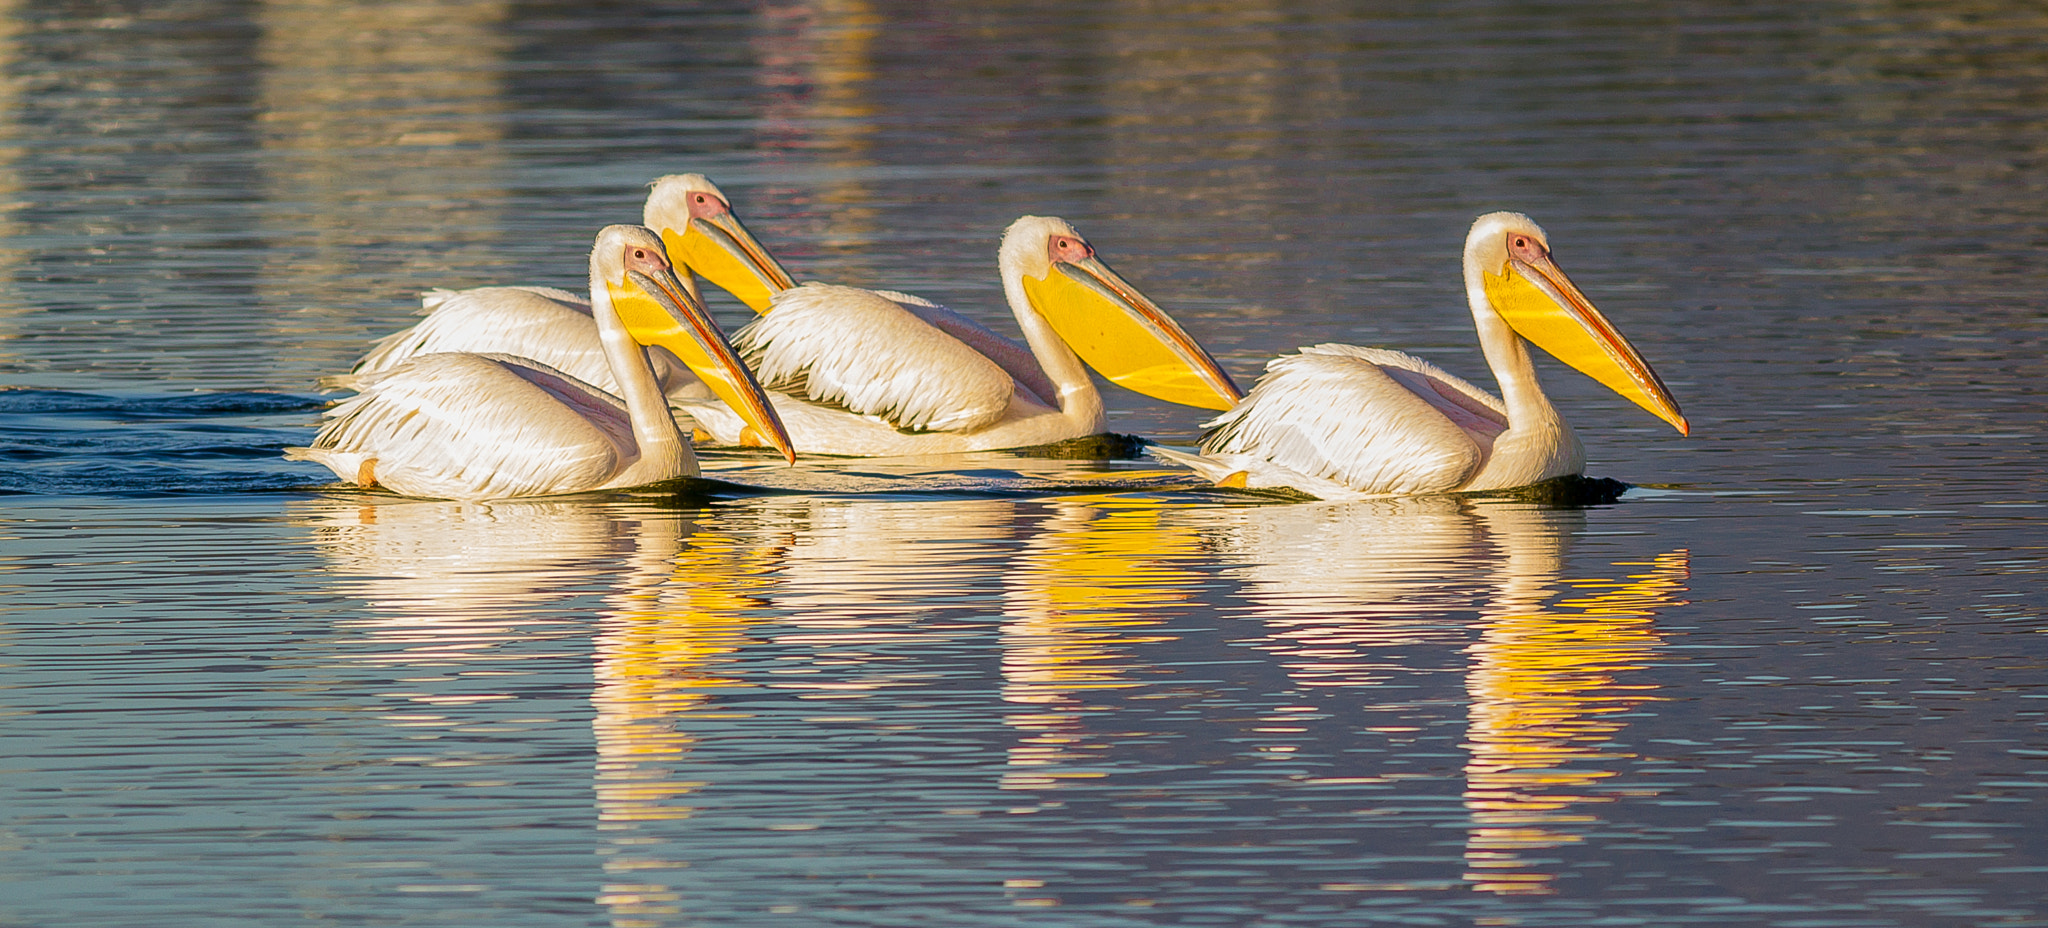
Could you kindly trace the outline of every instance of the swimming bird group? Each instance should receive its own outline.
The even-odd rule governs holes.
[[[1153,453],[1226,487],[1286,488],[1332,499],[1506,489],[1582,472],[1585,451],[1536,381],[1530,342],[1687,433],[1690,428],[1659,376],[1551,259],[1548,235],[1525,215],[1500,211],[1478,217],[1464,243],[1464,286],[1484,356],[1503,394],[1498,398],[1416,357],[1386,349],[1322,343],[1273,360],[1248,395],[1168,313],[1101,261],[1094,246],[1064,219],[1024,215],[1003,232],[996,267],[1022,342],[909,293],[794,280],[739,220],[725,194],[701,174],[676,174],[655,180],[639,225],[606,226],[591,249],[589,296],[524,285],[428,291],[423,321],[379,341],[351,372],[322,382],[358,393],[334,406],[310,447],[287,449],[287,457],[324,463],[344,482],[418,496],[480,500],[633,486],[698,473],[690,436],[730,445],[773,447],[793,464],[797,454],[873,456],[977,451],[1040,445],[1104,432],[1106,405],[1092,375],[1161,400],[1220,411],[1196,453],[1153,447]],[[728,339],[702,306],[699,276],[740,299],[759,315]]]

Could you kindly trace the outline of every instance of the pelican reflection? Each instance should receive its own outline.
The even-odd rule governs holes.
[[[1419,497],[1349,502],[1252,507],[1219,512],[1206,533],[1225,558],[1238,564],[1231,572],[1243,583],[1243,594],[1269,630],[1259,647],[1277,656],[1294,684],[1305,687],[1377,685],[1424,668],[1419,665],[1469,636],[1461,615],[1483,596],[1492,548],[1485,522],[1471,513],[1468,503],[1452,497]],[[1558,538],[1522,533],[1515,542],[1522,549],[1555,547]]]
[[[693,811],[684,798],[704,785],[679,774],[696,738],[679,723],[685,713],[705,707],[714,693],[749,685],[731,666],[741,649],[754,642],[747,630],[765,615],[765,593],[785,549],[781,538],[743,535],[729,530],[691,526],[655,571],[629,577],[607,600],[594,641],[593,727],[598,755],[595,788],[601,826],[613,832],[614,846],[606,864],[608,870],[643,868],[648,862],[631,853],[630,828],[619,824],[687,818]]]
[[[1112,708],[1084,703],[1086,693],[1141,685],[1134,677],[1147,665],[1131,652],[1139,645],[1174,640],[1160,628],[1199,599],[1203,576],[1179,564],[1206,559],[1198,532],[1157,501],[1106,496],[1055,500],[1005,577],[1001,699],[1017,706],[1003,718],[1018,734],[1000,784],[1005,789],[1055,788],[1061,779],[1102,777],[1084,765],[1108,748],[1108,738],[1090,739],[1083,727],[1083,714]]]
[[[683,515],[628,498],[567,498],[472,502],[352,495],[288,504],[344,592],[367,600],[370,618],[345,625],[364,639],[339,643],[339,653],[396,668],[462,668],[459,676],[403,677],[418,688],[386,695],[413,703],[382,716],[392,727],[472,730],[481,719],[457,706],[516,697],[501,682],[528,672],[519,661],[536,653],[513,647],[539,639],[575,639],[591,633],[578,598],[611,590],[594,639],[598,828],[631,827],[635,821],[688,814],[675,801],[696,786],[671,776],[690,740],[667,723],[713,675],[704,668],[715,656],[736,648],[732,617],[746,614],[718,598],[724,588],[681,586],[682,606],[669,582],[693,562],[683,543],[694,523]],[[643,856],[618,855],[630,835],[613,835],[613,846],[599,849],[608,873],[652,864]],[[615,911],[667,904],[606,885],[598,900]]]
[[[1547,893],[1553,878],[1527,852],[1575,843],[1595,817],[1585,807],[1615,798],[1592,788],[1634,756],[1612,743],[1631,709],[1654,698],[1654,682],[1631,678],[1663,648],[1654,617],[1684,603],[1690,556],[1682,549],[1580,575],[1567,554],[1574,533],[1585,525],[1583,511],[1542,509],[1528,503],[1443,497],[1247,508],[1226,513],[1210,538],[1226,557],[1237,560],[1244,596],[1267,628],[1257,646],[1279,656],[1292,682],[1302,687],[1374,687],[1372,693],[1403,692],[1387,684],[1449,673],[1461,674],[1467,701],[1463,802],[1468,812],[1465,883],[1477,891],[1499,894]],[[1441,664],[1448,645],[1459,648],[1464,664]],[[1408,702],[1392,708],[1411,718],[1424,710]]]
[[[404,499],[354,493],[287,504],[289,517],[308,529],[308,538],[336,578],[336,589],[367,602],[366,618],[344,623],[364,636],[349,646],[379,649],[359,657],[376,662],[426,666],[506,659],[498,647],[512,642],[580,636],[586,629],[547,607],[614,586],[626,578],[665,571],[681,521],[676,513],[651,510],[630,501],[561,499],[478,502]]]
[[[750,628],[769,614],[767,595],[786,554],[791,533],[757,518],[664,509],[649,500],[615,497],[470,502],[398,500],[368,495],[304,503],[298,513],[347,593],[367,599],[374,617],[360,624],[374,660],[407,668],[460,666],[467,695],[452,699],[429,684],[403,696],[418,704],[385,716],[394,726],[473,726],[480,720],[446,704],[513,696],[489,691],[492,683],[523,672],[518,660],[535,652],[502,647],[539,638],[590,639],[597,853],[607,878],[595,897],[619,925],[676,913],[680,894],[650,874],[689,866],[662,856],[674,847],[663,832],[642,830],[648,824],[687,819],[697,811],[693,798],[709,784],[692,776],[691,753],[699,741],[688,724],[716,709],[716,696],[755,684],[735,668],[746,648],[759,643]]]
[[[986,591],[1013,530],[1014,503],[998,500],[920,501],[769,497],[717,509],[715,517],[687,527],[660,577],[624,586],[607,598],[596,641],[596,793],[604,884],[596,899],[617,926],[678,924],[690,894],[701,890],[718,862],[704,860],[676,823],[697,816],[721,761],[701,741],[724,720],[748,726],[752,711],[723,699],[746,690],[780,690],[797,700],[853,700],[924,685],[930,675],[913,656],[963,632],[921,626],[931,604]]]
[[[996,566],[994,542],[1009,537],[1014,503],[1000,500],[850,502],[824,498],[765,498],[718,510],[716,519],[684,523],[664,552],[649,551],[647,567],[616,580],[599,619],[595,644],[599,806],[602,821],[623,822],[683,818],[693,812],[681,799],[702,785],[673,777],[696,740],[683,726],[686,716],[721,712],[717,695],[750,688],[791,690],[800,699],[852,699],[886,689],[919,686],[926,675],[904,668],[910,656],[890,652],[899,644],[928,648],[946,640],[949,632],[918,627],[929,605],[985,589]],[[742,667],[750,647],[777,658]]]
[[[1598,781],[1616,776],[1618,763],[1636,756],[1613,746],[1610,739],[1626,725],[1625,712],[1655,698],[1653,684],[1628,678],[1655,657],[1664,640],[1654,627],[1655,615],[1682,604],[1689,573],[1689,552],[1681,548],[1646,560],[1614,563],[1622,577],[1563,580],[1541,590],[1527,585],[1500,597],[1483,615],[1481,638],[1467,649],[1471,656],[1465,803],[1474,820],[1467,842],[1468,879],[1476,889],[1503,894],[1548,894],[1552,878],[1524,853],[1580,842],[1579,828],[1596,820],[1582,806],[1613,801],[1617,794],[1591,790]]]

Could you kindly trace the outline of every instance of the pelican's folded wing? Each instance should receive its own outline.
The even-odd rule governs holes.
[[[334,406],[310,448],[288,449],[287,458],[320,461],[349,482],[382,484],[404,495],[443,498],[497,498],[553,492],[561,487],[595,485],[619,469],[622,454],[634,446],[631,426],[620,402],[586,384],[529,361],[507,356],[427,354],[383,373],[363,377],[362,392]]]
[[[993,331],[980,323],[946,307],[921,297],[894,291],[878,290],[877,294],[894,301],[926,322],[958,340],[995,363],[1049,408],[1058,408],[1058,392],[1027,345]]]
[[[1415,365],[1437,369],[1400,354],[1401,363],[1387,364],[1396,352],[1324,344],[1270,361],[1266,373],[1242,403],[1208,423],[1213,429],[1201,446],[1209,455],[1249,455],[1371,495],[1414,495],[1458,490],[1476,473],[1484,458],[1484,448],[1444,411],[1447,404],[1471,412],[1447,397],[1421,397],[1402,382],[1425,379]]]
[[[934,431],[971,429],[993,424],[1007,411],[1016,383],[1001,366],[888,297],[863,289],[811,283],[778,294],[770,310],[734,334],[733,340],[753,366],[763,387],[800,394],[815,402],[833,404],[861,414],[878,416],[905,430]]]
[[[388,370],[418,355],[449,352],[498,353],[533,359],[607,390],[617,390],[587,303],[567,293],[536,288],[510,286],[477,288],[460,291],[430,291],[422,300],[433,308],[418,324],[379,340],[352,370],[358,374]]]

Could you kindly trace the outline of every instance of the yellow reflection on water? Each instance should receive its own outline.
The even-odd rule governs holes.
[[[917,625],[935,604],[991,588],[995,544],[1011,537],[1015,504],[997,500],[860,500],[767,497],[720,509],[718,521],[691,528],[659,572],[625,584],[608,599],[595,643],[596,794],[606,883],[597,898],[615,925],[642,928],[673,923],[683,912],[681,891],[663,875],[692,865],[679,857],[674,823],[696,814],[701,792],[715,785],[689,768],[698,739],[687,726],[691,720],[745,719],[717,705],[717,694],[755,687],[793,690],[802,699],[852,699],[921,683],[892,668],[901,659],[885,649],[945,637]],[[746,648],[770,644],[789,659],[742,673],[737,664]],[[754,630],[772,618],[772,634]]]
[[[459,706],[516,697],[499,683],[523,673],[517,661],[546,655],[502,646],[541,638],[580,638],[589,628],[549,605],[582,592],[613,591],[594,638],[598,828],[605,829],[689,814],[676,800],[698,786],[672,775],[691,742],[671,725],[675,714],[699,701],[704,687],[730,684],[707,670],[717,658],[738,648],[748,579],[769,568],[725,539],[698,533],[684,516],[619,499],[516,500],[485,503],[407,500],[368,493],[288,503],[293,521],[306,527],[339,592],[367,600],[366,618],[342,624],[361,638],[337,642],[336,655],[395,668],[400,689],[378,695],[406,703],[381,717],[393,727],[414,730],[411,738],[432,739],[437,729],[469,728],[479,721]],[[664,888],[609,884],[598,899],[616,913],[660,908],[675,897]],[[675,864],[630,854],[606,856],[607,873]],[[391,758],[392,762],[469,763],[468,759],[422,754]],[[632,846],[632,835],[618,835],[609,850]]]
[[[1193,528],[1166,519],[1170,510],[1155,502],[1106,496],[1057,500],[1004,577],[1005,614],[1002,629],[1002,699],[1029,708],[1005,715],[1005,722],[1019,732],[1000,785],[1007,790],[1055,787],[1060,779],[1102,775],[1076,766],[1105,749],[1082,731],[1085,693],[1139,685],[1126,675],[1141,664],[1130,654],[1133,646],[1172,639],[1155,631],[1176,608],[1195,600],[1201,576],[1175,564],[1202,556],[1200,540]]]
[[[596,788],[600,822],[626,822],[686,818],[693,809],[675,802],[703,784],[674,777],[695,739],[676,725],[676,716],[705,704],[712,690],[745,686],[743,679],[720,672],[720,666],[750,641],[745,632],[763,604],[757,592],[771,584],[782,553],[781,545],[755,543],[728,533],[701,530],[684,541],[661,581],[628,587],[609,598],[595,640],[594,731],[598,754]]]
[[[1684,602],[1690,555],[1683,550],[1614,565],[1617,576],[1566,577],[1567,549],[1586,514],[1513,502],[1441,498],[1265,507],[1226,514],[1211,538],[1221,554],[1238,561],[1245,595],[1269,630],[1259,646],[1282,657],[1290,677],[1302,687],[1378,685],[1402,674],[1461,672],[1468,697],[1464,803],[1472,816],[1466,843],[1466,884],[1479,891],[1502,894],[1545,893],[1554,877],[1525,852],[1574,842],[1594,818],[1584,807],[1613,799],[1588,788],[1617,774],[1617,762],[1633,756],[1608,747],[1629,710],[1653,698],[1653,684],[1628,680],[1662,647],[1655,616]],[[1465,667],[1434,668],[1413,663],[1448,642],[1469,642]]]
[[[1620,715],[1653,697],[1651,683],[1630,683],[1625,676],[1651,660],[1664,641],[1653,626],[1656,614],[1682,604],[1689,572],[1689,551],[1680,549],[1643,562],[1616,562],[1624,576],[1549,581],[1521,573],[1505,579],[1511,586],[1485,614],[1481,639],[1471,647],[1466,805],[1474,818],[1467,842],[1468,879],[1477,890],[1503,894],[1548,893],[1551,878],[1522,854],[1580,841],[1580,835],[1557,828],[1595,821],[1582,806],[1614,800],[1614,795],[1589,792],[1588,786],[1616,775],[1615,762],[1635,756],[1608,748],[1609,738],[1627,723]]]

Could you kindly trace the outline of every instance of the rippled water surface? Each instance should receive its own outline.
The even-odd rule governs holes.
[[[2048,190],[2048,18],[2032,3],[1012,3],[774,2],[715,4],[184,2],[0,5],[0,925],[1521,925],[2048,926],[2048,570],[2041,205]],[[1636,485],[1617,501],[1579,505],[1520,498],[1301,503],[1210,489],[1154,462],[988,454],[906,461],[773,462],[714,451],[704,481],[595,496],[476,505],[332,489],[324,469],[280,460],[324,408],[312,384],[412,317],[420,289],[511,281],[577,287],[593,229],[637,217],[646,180],[691,169],[711,174],[798,277],[899,287],[1011,330],[992,268],[997,232],[1023,212],[1064,215],[1248,384],[1275,353],[1327,340],[1403,347],[1489,386],[1458,286],[1458,243],[1477,212],[1513,207],[1545,224],[1560,263],[1658,368],[1694,424],[1687,439],[1560,365],[1544,381],[1588,445],[1590,474]],[[1189,445],[1205,414],[1110,391],[1112,429]],[[730,328],[749,314],[722,294],[713,305]]]

